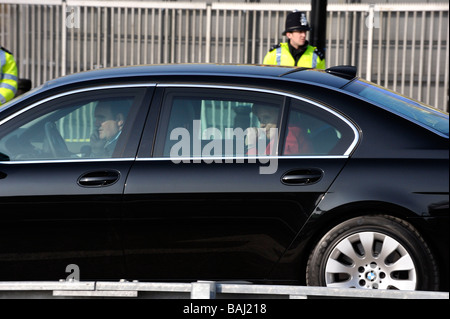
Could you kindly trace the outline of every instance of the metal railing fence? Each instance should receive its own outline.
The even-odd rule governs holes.
[[[58,281],[0,282],[0,298],[38,298],[42,299],[57,298],[128,298],[151,299],[269,299],[294,299],[325,298],[336,299],[340,298],[351,299],[449,299],[449,292],[412,291],[361,289],[275,285],[262,285],[247,283],[234,283],[207,281],[166,283],[162,282],[143,282],[122,280],[119,282],[62,280]]]
[[[45,4],[30,0],[0,0],[0,44],[12,51],[18,63],[20,77],[31,79],[34,87],[61,75],[99,68],[143,64],[182,63],[262,63],[264,56],[273,44],[287,40],[281,36],[287,12],[295,9],[310,12],[310,4],[229,3],[134,1],[113,1],[47,0]],[[449,72],[449,5],[444,3],[424,3],[386,4],[329,4],[327,8],[327,37],[326,60],[327,66],[346,64],[357,65],[360,76],[413,98],[444,110],[448,112]]]

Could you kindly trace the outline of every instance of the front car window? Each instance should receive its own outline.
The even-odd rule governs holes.
[[[449,114],[408,98],[397,93],[367,81],[360,79],[352,82],[343,89],[356,94],[392,112],[403,116],[419,124],[449,137]]]
[[[77,93],[55,98],[36,105],[29,110],[9,120],[1,126],[0,135],[0,150],[3,160],[14,161],[54,160],[67,159],[106,158],[121,157],[121,149],[119,145],[123,145],[123,137],[127,127],[131,126],[134,110],[142,101],[144,89],[105,89]]]

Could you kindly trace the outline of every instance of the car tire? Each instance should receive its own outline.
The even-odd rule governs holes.
[[[391,216],[379,215],[370,215],[350,219],[334,227],[319,240],[309,257],[306,270],[306,280],[308,286],[323,286],[339,288],[380,289],[411,290],[437,290],[439,281],[436,262],[424,240],[413,226],[405,221]]]

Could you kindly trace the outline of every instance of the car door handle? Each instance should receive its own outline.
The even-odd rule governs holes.
[[[113,170],[105,170],[103,171],[97,171],[89,172],[84,174],[79,177],[77,182],[80,186],[87,187],[100,187],[109,186],[113,184],[119,180],[120,176],[120,172]]]
[[[313,184],[317,182],[321,179],[323,175],[323,171],[321,169],[313,168],[309,168],[307,169],[302,169],[292,170],[284,174],[281,179],[282,183],[288,185],[308,185]]]

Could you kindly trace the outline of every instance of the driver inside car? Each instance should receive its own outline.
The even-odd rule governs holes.
[[[91,150],[90,157],[111,157],[115,149],[118,140],[121,134],[126,118],[129,109],[131,104],[129,100],[106,100],[98,102],[94,112],[95,122],[94,121],[95,128],[90,138],[90,144]]]

